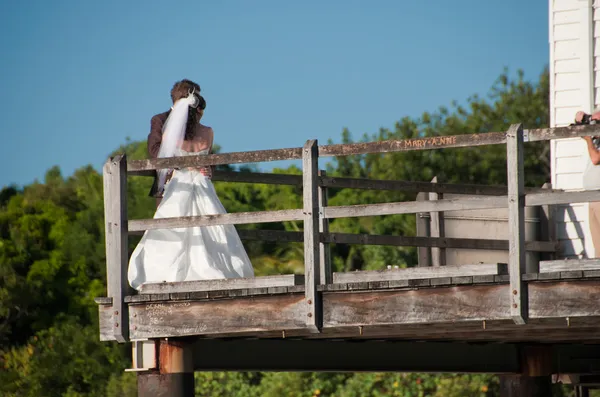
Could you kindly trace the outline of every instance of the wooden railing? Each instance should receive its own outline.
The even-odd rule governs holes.
[[[301,148],[280,149],[158,159],[127,161],[123,154],[109,159],[104,166],[104,183],[108,297],[112,298],[114,314],[114,334],[118,341],[126,341],[128,337],[128,313],[124,298],[130,291],[127,278],[128,256],[127,248],[128,234],[138,234],[151,229],[233,224],[266,223],[302,220],[304,224],[304,232],[294,232],[263,230],[240,230],[240,236],[245,239],[259,239],[271,241],[304,242],[306,323],[309,328],[319,333],[321,322],[319,285],[333,283],[328,244],[332,243],[509,250],[510,300],[511,314],[515,322],[521,324],[527,321],[527,290],[522,278],[525,271],[525,251],[553,252],[556,248],[555,243],[550,241],[524,241],[524,207],[596,201],[600,201],[600,191],[586,191],[568,192],[538,188],[524,188],[523,143],[600,134],[600,127],[584,126],[523,130],[521,124],[511,126],[507,132],[498,132],[363,143],[318,146],[316,140],[310,140]],[[262,173],[215,172],[212,180],[302,186],[303,208],[273,211],[245,212],[191,217],[129,220],[127,214],[127,175],[153,175],[155,169],[263,162],[289,159],[302,159],[303,175],[285,175]],[[496,186],[360,179],[331,177],[318,170],[318,158],[323,157],[490,145],[505,144],[507,149],[508,186]],[[491,209],[508,208],[509,240],[498,240],[329,233],[328,219],[459,210]],[[327,188],[346,188],[477,195],[481,197],[414,202],[401,202],[359,205],[327,206]]]

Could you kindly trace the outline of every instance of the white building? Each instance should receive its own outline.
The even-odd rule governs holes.
[[[549,0],[550,88],[550,127],[565,126],[573,122],[576,111],[581,110],[590,113],[595,107],[600,105],[600,0]],[[581,203],[561,206],[556,211],[558,237],[564,257],[591,258],[597,256],[592,245],[588,224],[588,203]],[[582,174],[588,157],[585,142],[580,138],[551,141],[551,181],[554,189],[577,190],[582,189]]]

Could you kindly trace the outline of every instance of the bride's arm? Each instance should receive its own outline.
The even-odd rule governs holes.
[[[212,128],[208,126],[209,141],[210,141],[208,154],[212,154],[213,145],[214,141],[214,132]],[[209,178],[211,178],[213,172],[214,166],[210,166],[205,167],[206,171],[205,175]]]
[[[208,146],[208,154],[212,154],[214,135],[213,131],[211,127],[206,127],[205,138],[209,143]],[[201,167],[197,168],[198,171],[205,176],[209,178],[213,177],[212,176],[212,171],[214,167],[212,166],[203,166],[205,167]]]

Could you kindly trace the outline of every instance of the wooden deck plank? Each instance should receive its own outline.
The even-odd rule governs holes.
[[[370,291],[392,289],[423,289],[431,287],[447,287],[474,284],[472,285],[500,284],[509,282],[509,275],[477,275],[473,276],[438,277],[390,280],[366,281],[320,285],[316,288],[319,292],[352,291]],[[191,300],[205,300],[225,298],[235,298],[243,296],[249,296],[300,293],[305,293],[304,286],[300,281],[298,285],[288,286],[279,286],[231,289],[227,287],[221,290],[196,291],[164,293],[142,294],[125,297],[125,302],[134,304],[152,301]],[[530,273],[522,275],[525,282],[543,281],[551,281],[580,279],[580,280],[600,278],[600,270],[591,270],[589,271],[570,271],[546,273]],[[112,305],[112,298],[100,297],[95,299],[99,305]],[[407,270],[405,269],[395,269],[389,271]]]
[[[207,291],[226,290],[249,288],[258,288],[281,287],[300,285],[304,285],[304,275],[288,274],[290,275],[281,275],[267,276],[248,278],[238,278],[214,280],[206,280],[179,282],[151,283],[141,285],[140,293],[144,294],[169,293]]]
[[[540,273],[562,272],[565,271],[578,271],[600,270],[600,259],[565,259],[561,260],[540,261]]]
[[[436,267],[416,267],[397,269],[389,269],[370,271],[361,271],[338,273],[333,273],[333,283],[369,282],[376,281],[408,280],[450,277],[476,276],[487,275],[500,275],[508,273],[507,264],[477,264],[475,265],[463,265]]]

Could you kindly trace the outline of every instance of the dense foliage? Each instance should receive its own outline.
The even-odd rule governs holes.
[[[129,361],[128,346],[98,342],[97,307],[92,298],[105,295],[104,237],[102,176],[88,165],[65,178],[56,167],[48,170],[43,183],[35,183],[23,188],[5,187],[0,192],[0,367],[0,394],[4,396],[135,396],[135,375],[123,372]],[[315,396],[357,397],[362,396],[496,396],[498,379],[488,375],[373,374],[261,373],[197,373],[198,396]],[[548,125],[548,72],[544,71],[537,82],[525,81],[521,72],[514,80],[503,72],[486,98],[472,97],[464,107],[457,104],[415,118],[404,118],[391,128],[361,137],[363,141],[408,138],[505,130],[511,123],[521,122],[528,128]],[[402,180],[429,181],[435,175],[442,181],[493,184],[506,184],[505,146],[492,146],[487,148],[457,149],[336,158],[326,168],[330,175]],[[216,183],[218,193],[229,212],[301,207],[301,193],[295,187],[223,183]],[[415,248],[352,246],[332,247],[335,270],[381,268],[387,265],[413,266],[417,260]],[[258,275],[303,272],[301,245],[248,242],[246,246]],[[337,220],[331,223],[331,230],[356,233],[415,235],[415,216],[392,216]],[[526,154],[526,184],[539,187],[549,179],[548,146],[544,143],[528,143]],[[383,202],[415,199],[412,193],[342,190],[330,192],[331,205]],[[154,202],[147,194],[151,181],[143,177],[130,177],[128,197],[130,218],[152,217]],[[130,159],[145,158],[145,143],[128,142],[115,152],[125,152]],[[284,224],[250,226],[271,229],[301,230],[302,223],[288,222]],[[344,129],[341,142],[352,142],[350,132]],[[300,173],[296,166],[274,172]]]

